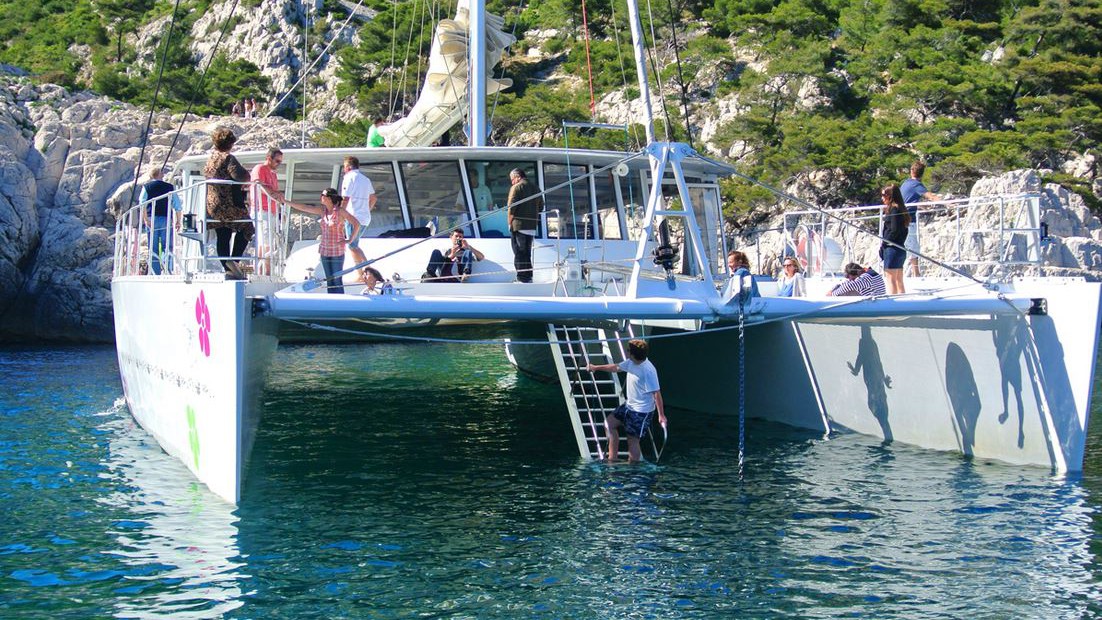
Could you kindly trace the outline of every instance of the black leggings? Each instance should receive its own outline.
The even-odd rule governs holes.
[[[231,228],[225,227],[220,227],[215,229],[216,237],[216,248],[218,256],[226,256],[239,257],[243,255],[252,235],[247,231],[235,231]],[[229,265],[231,261],[222,259],[222,263],[225,271],[230,272]],[[233,237],[232,246],[231,251],[231,236]]]

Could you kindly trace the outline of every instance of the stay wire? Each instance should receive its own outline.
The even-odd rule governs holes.
[[[392,0],[391,56],[389,64],[390,68],[388,72],[388,111],[387,115],[388,121],[392,120],[395,109],[395,95],[394,80],[395,76],[394,65],[396,54],[397,26],[398,0]]]
[[[229,14],[225,20],[222,27],[218,38],[206,62],[197,85],[193,90],[186,109],[171,143],[169,150],[161,167],[163,168],[167,167],[169,160],[181,134],[184,126],[190,114],[198,95],[202,90],[205,85],[207,74],[219,47],[222,43],[228,31],[229,27],[233,22],[233,17],[238,5],[238,0],[234,0]]]
[[[664,122],[664,134],[666,141],[671,141],[671,122],[665,97],[664,83],[662,78],[658,60],[658,41],[655,29],[651,0],[647,0],[647,8],[649,28],[651,32],[651,60],[652,68],[658,88]]]
[[[861,233],[871,235],[892,246],[901,249],[907,249],[902,246],[886,239],[878,234],[867,231],[842,217],[800,198],[793,196],[758,179],[742,173],[737,170],[732,170],[731,175],[763,188],[779,198],[792,202],[807,209],[818,212],[825,217],[848,228],[854,229]],[[916,256],[969,280],[986,288],[988,283],[963,270],[916,251],[913,252]],[[700,159],[716,165],[726,166],[726,165],[698,153]]]
[[[348,16],[336,33],[325,47],[318,55],[312,63],[304,70],[299,78],[287,91],[264,115],[264,117],[271,116],[288,97],[295,93],[298,86],[306,80],[311,70],[321,61],[336,42],[340,40],[340,35],[347,27],[356,14],[356,12],[363,4],[364,0],[359,0],[356,6],[350,11]],[[242,136],[238,136],[238,141],[240,142],[241,137],[246,134],[242,134]]]
[[[510,33],[515,41],[516,39],[516,31],[520,21],[520,17],[526,7],[527,0],[522,0],[517,9],[516,14]],[[492,128],[493,121],[501,94],[502,90],[498,88],[494,94],[494,99],[489,114],[488,125]],[[505,74],[504,62],[499,62],[499,68],[500,72],[498,76],[499,79],[504,78]],[[490,133],[492,136],[492,129]]]
[[[169,24],[168,33],[164,41],[164,50],[159,68],[153,96],[151,102],[146,124],[143,130],[142,144],[137,165],[135,169],[134,180],[127,210],[132,207],[137,196],[138,182],[145,151],[148,145],[149,133],[156,108],[164,70],[169,52],[180,0],[175,0],[173,11]]]
[[[684,78],[680,56],[676,25],[676,18],[677,14],[674,9],[673,0],[667,0],[670,13],[670,21],[669,23],[671,31],[679,85],[680,85],[680,97],[682,105],[685,124],[689,145],[695,150],[693,135],[689,113],[688,102],[688,87]]]
[[[628,88],[628,82],[621,44],[618,23],[615,13],[615,1],[610,3],[611,15],[619,65],[622,78],[622,83],[625,90]],[[629,134],[629,138],[635,140],[635,145],[637,149],[641,148],[638,132],[638,124],[634,123],[626,123],[625,126],[630,127]],[[631,150],[629,146],[626,150]]]

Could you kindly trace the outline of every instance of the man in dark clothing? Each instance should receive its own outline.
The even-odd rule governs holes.
[[[543,208],[543,201],[538,189],[527,180],[525,172],[518,168],[510,172],[511,187],[507,198],[508,212],[508,223],[511,236],[517,282],[532,283],[532,246],[539,220],[539,215]]]
[[[140,205],[152,201],[142,207],[141,217],[144,227],[151,232],[148,245],[150,258],[149,263],[152,274],[161,275],[163,262],[167,263],[168,270],[172,271],[173,237],[171,233],[174,218],[170,217],[169,208],[176,212],[181,210],[179,197],[174,193],[175,187],[170,183],[163,181],[163,171],[156,167],[150,174],[150,180],[143,185],[139,198]]]

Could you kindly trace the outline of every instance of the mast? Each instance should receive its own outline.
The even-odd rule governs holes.
[[[469,55],[468,67],[469,85],[469,119],[470,133],[468,142],[470,146],[486,146],[488,132],[486,116],[486,35],[485,0],[470,0],[468,49]]]
[[[640,91],[640,97],[644,107],[645,125],[647,144],[653,144],[655,140],[653,121],[653,112],[651,104],[645,58],[646,53],[640,17],[636,0],[627,0],[636,65]]]

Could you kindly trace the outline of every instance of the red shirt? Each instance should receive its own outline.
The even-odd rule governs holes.
[[[338,208],[325,213],[319,220],[321,235],[319,246],[319,255],[328,257],[344,255],[347,242],[345,236],[344,221]]]
[[[271,192],[279,191],[277,173],[263,162],[258,164],[252,169],[250,177],[253,182],[257,181]],[[252,201],[252,208],[253,212],[264,211],[273,213],[277,212],[278,203],[271,199],[259,188],[255,188],[251,191]]]

